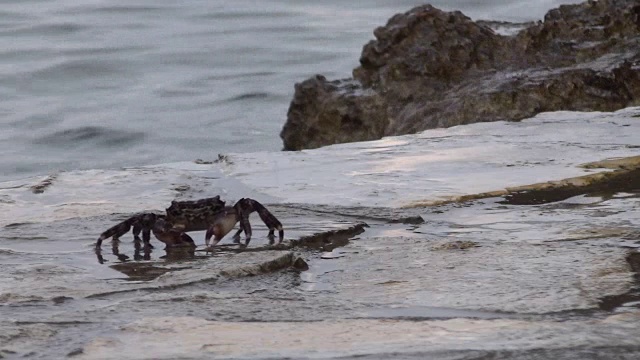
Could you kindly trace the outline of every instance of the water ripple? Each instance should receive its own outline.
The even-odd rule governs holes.
[[[97,144],[105,146],[120,146],[129,143],[139,141],[145,137],[144,133],[140,132],[134,132],[112,129],[96,126],[85,126],[81,127],[59,131],[53,133],[39,138],[34,141],[36,144],[40,144],[58,147],[74,147],[82,143],[88,143]]]
[[[92,6],[82,5],[80,6],[71,7],[57,12],[60,14],[83,14],[92,13],[113,14],[118,15],[137,14],[141,13],[146,14],[156,12],[169,10],[171,8],[159,6],[126,5],[98,6]]]
[[[241,12],[227,11],[216,11],[214,12],[209,12],[202,14],[197,14],[191,17],[195,19],[218,20],[249,20],[258,18],[273,19],[279,19],[284,18],[291,17],[298,14],[288,11],[265,11],[261,12],[257,11],[245,11]]]
[[[16,28],[10,28],[4,31],[0,31],[0,36],[9,36],[32,35],[46,35],[47,36],[58,35],[62,36],[81,31],[90,27],[75,23],[65,22],[67,23],[63,23],[41,24]]]

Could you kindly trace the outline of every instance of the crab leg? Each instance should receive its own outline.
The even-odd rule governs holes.
[[[116,240],[120,237],[128,232],[131,228],[131,226],[135,224],[134,229],[134,234],[137,230],[138,235],[140,230],[139,230],[141,226],[138,226],[139,222],[139,215],[136,215],[108,229],[101,234],[97,241],[96,245],[96,249],[100,249],[103,240],[113,237],[114,240]]]
[[[248,214],[252,212],[257,212],[263,222],[269,229],[268,237],[273,240],[275,230],[278,230],[279,234],[279,242],[282,242],[284,237],[284,231],[282,225],[278,219],[265,207],[262,204],[255,200],[247,198],[243,198],[235,205],[239,205],[242,214]]]
[[[234,205],[240,224],[240,230],[244,230],[246,237],[246,245],[249,244],[251,237],[251,228],[248,217],[253,212],[257,212],[263,222],[269,229],[268,236],[271,244],[273,241],[275,229],[279,231],[279,242],[282,242],[284,237],[284,231],[282,225],[279,220],[260,203],[258,201],[248,198],[242,198]]]
[[[241,226],[237,231],[232,237],[234,241],[234,243],[240,243],[240,236],[241,234],[244,230]]]
[[[274,238],[274,234],[275,230],[278,230],[279,238],[279,243],[283,242],[284,235],[284,231],[282,225],[279,220],[262,205],[256,201],[258,207],[257,211],[261,219],[269,229],[268,236],[272,242]]]
[[[144,244],[150,246],[150,233],[153,226],[158,218],[162,218],[163,217],[152,213],[146,213],[133,216],[110,228],[101,234],[96,243],[96,249],[100,249],[103,240],[113,237],[113,240],[118,240],[121,236],[125,234],[133,227],[134,239],[139,239],[139,235],[142,231]]]
[[[243,246],[248,246],[250,242],[252,235],[252,231],[248,215],[250,214],[242,214],[240,220],[240,229],[242,229],[245,233],[245,245]]]
[[[144,243],[146,247],[153,248],[153,247],[150,243],[150,237],[151,229],[148,227],[143,226],[139,220],[138,222],[134,223],[132,232],[134,236],[134,241],[138,241],[139,242],[141,240],[139,235],[142,233],[142,240]]]

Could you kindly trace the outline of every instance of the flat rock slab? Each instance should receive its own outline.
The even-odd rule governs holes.
[[[580,346],[606,346],[623,348],[637,345],[638,315],[634,305],[616,307],[616,316],[599,308],[602,298],[624,294],[634,288],[634,273],[626,259],[628,250],[620,247],[621,235],[636,227],[638,218],[637,195],[622,194],[611,197],[579,197],[552,204],[521,206],[499,204],[496,199],[422,210],[423,223],[385,222],[382,209],[354,208],[348,211],[323,206],[319,215],[301,208],[273,207],[303,224],[308,222],[335,234],[352,227],[339,212],[382,218],[351,235],[340,247],[326,248],[308,257],[309,271],[269,271],[290,267],[295,255],[289,250],[260,249],[264,244],[256,243],[255,250],[241,253],[224,252],[204,258],[119,263],[115,270],[90,259],[90,243],[81,253],[43,254],[20,253],[26,265],[7,264],[4,268],[7,290],[20,298],[6,298],[0,313],[0,348],[24,354],[32,350],[44,354],[72,354],[80,358],[154,358],[323,357],[394,353],[426,353],[460,351],[532,350],[541,347],[547,350],[569,351]],[[146,266],[168,269],[149,280],[123,280]],[[119,275],[104,279],[91,272],[97,269]],[[81,226],[71,221],[56,225],[58,229]],[[302,227],[290,232],[301,235],[310,232]],[[41,228],[33,224],[29,231],[38,232]],[[36,256],[41,263],[28,260]],[[317,216],[325,220],[312,221]]]
[[[421,352],[425,354],[456,350],[517,350],[524,351],[542,347],[546,349],[570,349],[580,347],[594,348],[606,346],[630,346],[629,342],[619,337],[619,333],[638,333],[640,329],[640,313],[628,313],[595,320],[588,324],[574,321],[560,322],[547,321],[454,319],[441,321],[414,321],[346,319],[337,321],[264,323],[260,322],[219,322],[190,317],[169,317],[147,318],[126,325],[108,337],[102,337],[94,340],[83,349],[77,359],[115,359],[234,358],[325,358],[374,354],[408,354]]]
[[[492,197],[507,193],[505,189],[586,175],[609,170],[581,167],[587,163],[608,159],[637,156],[640,136],[640,108],[628,108],[612,113],[599,113],[561,112],[540,114],[533,118],[517,122],[493,122],[430,130],[419,134],[391,137],[375,141],[336,145],[310,151],[271,153],[238,154],[233,156],[234,164],[226,169],[226,173],[252,188],[260,189],[264,193],[293,203],[393,207],[421,204],[435,204],[472,194],[495,192]],[[249,174],[245,168],[253,169]]]
[[[603,251],[599,246],[573,246],[565,244],[486,243],[467,249],[442,249],[443,240],[432,241],[429,237],[406,234],[399,237],[382,236],[378,238],[355,242],[349,246],[347,256],[311,262],[311,270],[303,275],[303,279],[333,293],[335,297],[349,298],[372,307],[442,307],[513,313],[550,313],[572,310],[597,308],[602,297],[626,293],[634,286],[633,274],[625,259],[627,251],[618,247]]]

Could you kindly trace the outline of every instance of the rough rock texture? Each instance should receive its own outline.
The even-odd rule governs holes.
[[[547,13],[543,22],[534,23],[512,36],[497,35],[487,22],[474,22],[460,12],[444,12],[429,5],[417,7],[406,13],[393,16],[384,27],[377,28],[374,33],[376,39],[364,46],[360,60],[361,66],[354,70],[352,79],[330,81],[319,74],[296,85],[286,124],[281,133],[285,150],[299,150],[337,143],[378,139],[384,136],[412,133],[427,129],[486,121],[519,120],[546,111],[568,110],[589,111],[608,111],[640,104],[640,3],[636,0],[602,0],[562,6]]]
[[[132,322],[113,331],[109,335],[93,338],[72,359],[146,359],[151,358],[168,359],[299,358],[311,359],[342,358],[376,359],[381,358],[465,359],[474,358],[527,359],[636,359],[640,351],[637,346],[623,337],[639,331],[640,314],[635,313],[613,314],[586,324],[575,321],[558,322],[546,321],[535,322],[528,319],[458,319],[415,321],[404,321],[384,319],[343,319],[336,321],[292,322],[243,322],[213,321],[194,316],[188,317],[151,317]]]

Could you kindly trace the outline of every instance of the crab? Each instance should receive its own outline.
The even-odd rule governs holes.
[[[115,243],[132,228],[134,239],[139,242],[141,233],[145,247],[152,247],[150,243],[150,234],[153,233],[156,238],[165,244],[167,248],[176,247],[196,247],[195,242],[186,232],[206,230],[205,241],[206,248],[210,250],[226,235],[233,229],[236,223],[240,223],[239,229],[233,236],[235,242],[240,243],[240,235],[244,230],[245,236],[245,242],[244,246],[248,246],[251,239],[252,233],[248,215],[256,211],[269,230],[268,236],[272,244],[275,237],[274,232],[278,230],[279,242],[282,242],[284,235],[283,227],[279,220],[257,201],[249,198],[243,198],[239,200],[232,206],[225,206],[225,201],[220,200],[220,196],[214,197],[191,201],[172,201],[171,205],[163,215],[152,213],[143,213],[135,215],[110,228],[102,233],[96,243],[96,251],[100,251],[102,242],[111,237]],[[213,236],[213,243],[209,242]]]

